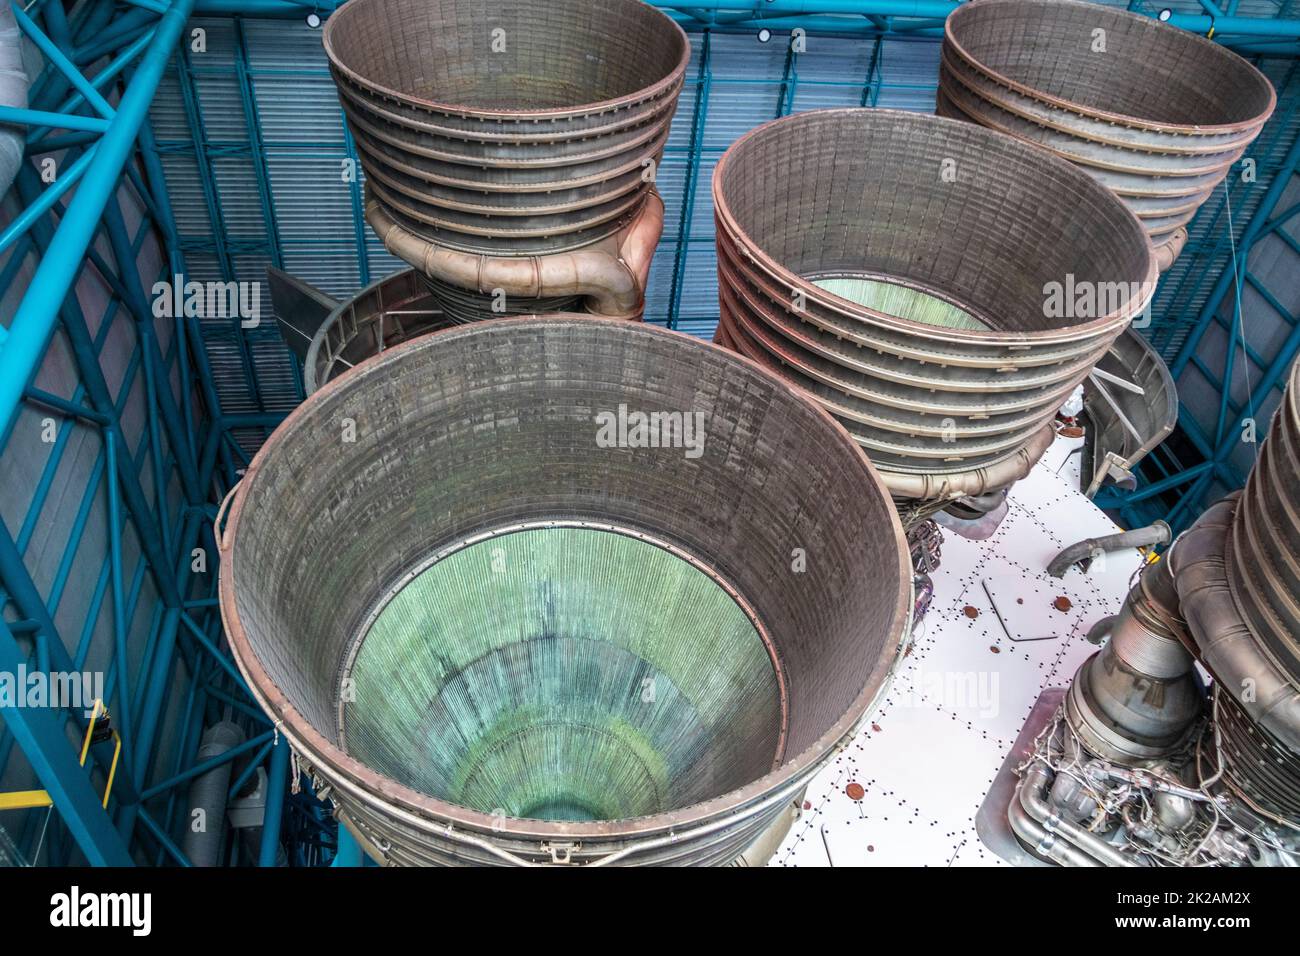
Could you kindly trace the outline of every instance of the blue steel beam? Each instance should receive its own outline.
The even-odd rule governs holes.
[[[103,118],[19,108],[10,106],[0,106],[0,123],[38,127],[44,126],[62,129],[77,130],[99,133],[106,131],[110,122]]]
[[[748,13],[758,11],[770,15],[805,15],[828,14],[903,17],[943,20],[960,4],[943,0],[769,0],[765,3],[758,3],[754,0],[685,0],[681,3],[657,2],[655,6],[687,12],[699,11]],[[1166,20],[1170,25],[1203,35],[1213,31],[1217,35],[1288,38],[1300,38],[1300,21],[1228,16],[1192,15],[1175,13]],[[1149,16],[1155,15],[1144,11],[1133,11]]]
[[[268,785],[258,863],[259,867],[273,867],[277,865],[282,817],[291,765],[289,743],[281,736],[277,735],[268,772]]]
[[[52,289],[43,285],[42,278],[51,276],[50,264],[52,257],[61,256],[73,263],[71,269],[63,268],[71,283],[81,271],[80,256],[70,254],[61,243],[67,238],[69,221],[76,219],[79,213],[90,226],[86,252],[93,261],[114,293],[124,301],[133,300],[138,309],[140,302],[138,287],[133,297],[127,289],[134,272],[140,241],[128,242],[122,235],[112,236],[115,258],[126,261],[122,265],[124,278],[117,278],[88,245],[97,230],[97,215],[86,211],[90,185],[83,183],[72,205],[60,215],[61,226],[57,240],[52,240],[47,233],[54,231],[47,226],[36,231],[46,234],[38,239],[37,245],[46,255],[14,321],[14,329],[39,329],[37,336],[51,334],[54,322],[47,317],[49,333],[40,328],[43,319],[33,306],[32,290],[43,290],[48,305],[52,302],[55,315],[62,318],[74,345],[84,384],[77,387],[77,394],[83,394],[88,384],[93,394],[96,381],[100,386],[95,404],[100,411],[86,409],[101,418],[96,424],[109,424],[105,434],[106,442],[114,449],[120,447],[120,433],[117,429],[116,419],[121,410],[108,400],[93,345],[88,350],[75,348],[78,344],[89,345],[84,317],[80,315],[73,296],[60,296]],[[170,674],[171,658],[165,653],[168,636],[174,637],[179,621],[180,609],[174,605],[163,613],[161,608],[155,608],[142,668],[151,678],[147,684],[134,688],[125,667],[127,659],[122,646],[125,619],[129,620],[138,599],[146,562],[138,563],[134,582],[128,592],[122,577],[120,536],[113,533],[116,543],[106,560],[112,573],[101,578],[101,594],[104,580],[111,576],[114,581],[115,632],[118,646],[109,674],[110,683],[120,687],[118,720],[129,748],[134,738],[131,728],[133,715],[140,715],[148,727],[140,734],[144,745],[142,752],[147,754]],[[124,486],[120,492],[136,492],[128,508],[132,522],[136,524],[149,567],[160,574],[159,588],[164,595],[177,592],[166,584],[173,579],[170,555],[174,553],[170,546],[159,548],[160,539],[164,544],[171,535],[165,530],[158,534],[151,529],[150,508],[139,491],[134,474],[125,474],[129,469],[122,465],[119,469],[110,469],[110,511],[117,520],[110,520],[110,529],[120,528],[122,520],[117,504],[122,500],[111,486],[121,480]],[[157,45],[158,41],[157,37],[136,70],[119,105],[118,114],[106,125],[105,142],[111,144],[116,139],[124,163],[134,145],[130,127],[147,109],[153,91],[145,87],[155,87],[170,50]],[[50,666],[49,652],[56,651],[54,663],[64,670],[74,670],[74,663],[67,658],[62,640],[53,631],[53,624],[39,595],[33,589],[26,603],[36,605],[35,621],[38,657],[44,656],[43,668]],[[142,760],[134,775],[125,766],[113,794],[119,805],[126,800],[125,817],[133,817],[137,800],[135,784],[143,778],[147,762]],[[38,748],[37,752],[28,753],[29,762],[38,769],[46,765],[57,766],[66,763],[63,754],[51,750],[48,741],[29,736],[23,742],[25,751]],[[170,376],[163,370],[172,363],[158,356],[155,339],[152,351],[147,341],[141,341],[134,367],[142,354],[153,360],[145,363],[146,378],[156,371],[164,381]],[[186,2],[160,24],[159,36],[170,32],[176,39],[184,25]],[[28,578],[20,556],[15,550],[10,556],[14,558],[4,576],[10,592],[14,594],[15,582]],[[24,353],[8,348],[0,349],[0,368],[6,373],[23,363]],[[142,187],[143,183],[137,173],[132,178],[149,213],[158,216],[158,204]],[[119,56],[113,61],[113,69],[104,71],[95,78],[99,82],[107,82],[118,69],[125,67],[128,57]],[[98,176],[109,195],[115,195],[117,180],[111,173],[102,171]],[[168,527],[165,498],[160,498],[157,514],[161,525]],[[6,431],[11,428],[16,412],[16,405],[5,405]],[[150,390],[149,400],[151,416],[158,399],[158,390]],[[87,855],[98,863],[108,859],[108,855],[95,853],[93,849]],[[156,169],[150,171],[150,157],[146,152],[144,165],[158,183],[162,176],[155,176]],[[166,661],[167,667],[147,671],[151,660],[156,664]],[[170,354],[186,356],[185,351],[177,348],[175,339]],[[129,822],[119,829],[124,836],[129,836],[132,827]],[[213,396],[210,380],[205,382],[205,396]],[[31,373],[25,373],[14,372],[18,379],[30,380]],[[158,461],[155,461],[155,481],[162,489],[162,483],[158,481]],[[198,491],[191,479],[189,490],[192,495]],[[185,331],[183,321],[177,330],[179,338]],[[32,116],[23,119],[46,120],[47,116]],[[111,324],[111,315],[104,320],[105,329]],[[133,48],[140,49],[145,45],[137,40]],[[44,614],[47,625],[41,625],[39,619]],[[156,456],[159,442],[153,438]],[[183,534],[181,539],[188,540],[193,535]],[[124,384],[122,390],[124,399],[128,387]],[[51,95],[58,95],[56,88],[51,87]],[[85,341],[78,343],[78,331]],[[182,370],[187,368],[187,362],[181,361]],[[25,387],[23,398],[31,394]],[[121,230],[120,212],[116,219]],[[179,467],[183,466],[183,462],[171,462]],[[68,750],[65,740],[62,745],[64,751]],[[79,410],[79,405],[65,410]],[[28,250],[25,246],[21,255],[26,255]],[[83,634],[83,646],[88,635]],[[51,593],[51,604],[56,599]],[[140,237],[147,231],[142,228]]]
[[[349,180],[349,197],[358,265],[359,280],[362,288],[369,286],[371,281],[368,247],[368,227],[364,217],[364,204],[360,171],[361,167],[355,144],[347,124],[342,124],[344,138],[346,159],[351,163],[352,174]]]
[[[335,857],[329,865],[333,867],[360,867],[364,865],[364,856],[359,843],[347,827],[340,825],[337,832],[337,845]]]
[[[98,146],[86,150],[63,172],[59,175],[54,183],[45,189],[18,214],[0,236],[0,254],[8,249],[54,206],[64,193],[68,192],[85,174],[94,162]],[[1,346],[7,339],[0,339]]]
[[[942,22],[960,4],[954,0],[764,0],[660,0],[653,5],[714,26],[759,29],[765,20],[785,18],[790,24],[829,30],[846,25],[834,20],[808,20],[818,15],[871,18],[893,18]],[[1288,41],[1300,39],[1300,21],[1287,18],[1243,17],[1235,15],[1235,4],[1230,4],[1226,15],[1175,13],[1166,20],[1170,25],[1202,35],[1212,34],[1216,38],[1270,38]],[[304,16],[310,12],[325,16],[341,5],[341,0],[317,0],[298,3],[287,0],[197,0],[194,11],[200,15],[225,15],[276,18]],[[1137,9],[1130,11],[1155,18],[1161,9],[1158,5],[1149,10]],[[907,25],[890,23],[892,30]],[[873,22],[871,28],[879,32],[880,24]]]
[[[54,242],[40,264],[0,346],[0,437],[8,435],[25,389],[42,360],[57,321],[61,303],[69,294],[108,200],[113,195],[167,63],[193,7],[194,0],[173,0],[131,81],[124,92],[109,127],[98,144],[95,162],[88,169],[56,232]]]
[[[151,124],[147,118],[141,128],[139,136],[141,158],[159,213],[159,222],[168,256],[168,275],[186,274],[187,270],[178,229],[174,216],[161,159]],[[195,346],[188,351],[197,366],[199,384],[204,402],[214,418],[220,418],[220,405],[213,381],[207,354],[202,345],[197,317],[185,316],[176,323],[175,332],[182,344],[189,342]],[[189,424],[195,421],[191,403],[192,390],[189,364],[183,361],[180,365],[183,420]],[[210,476],[212,471],[200,468],[200,476]],[[182,348],[181,355],[188,353]]]
[[[100,23],[97,27],[88,24],[88,29],[78,32],[73,62],[83,66],[95,62],[120,48],[123,44],[132,42],[152,28],[157,21],[156,16],[149,11],[136,10],[128,12],[109,23]]]
[[[162,360],[154,328],[152,310],[135,264],[118,198],[114,196],[105,204],[104,224],[122,280],[125,304],[136,320],[137,337],[144,356],[148,387],[155,400],[150,409],[158,412],[173,448],[177,450],[176,459],[186,500],[195,505],[206,497],[198,479],[195,450],[189,428],[181,418],[170,389],[158,387]]]
[[[45,57],[95,110],[103,118],[112,119],[116,113],[107,101],[57,45],[31,19],[17,0],[12,0],[11,5],[18,26],[33,42]]]
[[[68,659],[52,619],[52,610],[48,610],[31,582],[17,547],[12,547],[6,534],[0,534],[0,576],[21,608],[38,621],[43,632],[51,636],[50,644],[58,671],[74,671],[82,668],[89,646],[89,640],[103,600],[104,588],[121,547],[110,549],[74,659]],[[61,306],[64,322],[84,382],[74,394],[88,393],[100,408],[111,409],[105,434],[120,436],[117,423],[129,396],[136,369],[142,364],[142,351],[138,349],[122,381],[116,402],[110,398],[97,361],[101,341],[91,343],[76,297],[69,297]],[[123,483],[132,501],[131,518],[148,560],[137,565],[136,580],[125,606],[128,619],[134,614],[145,567],[167,566],[169,559],[160,552],[150,518],[136,476],[141,465],[137,460],[128,467],[120,466]],[[49,596],[49,608],[57,608],[61,590],[68,577],[94,493],[103,472],[97,463]],[[52,476],[53,468],[47,468],[19,537],[19,548],[28,540]],[[125,805],[124,815],[129,820],[136,797],[129,774],[120,774],[114,796]],[[115,306],[111,306],[101,324],[100,337],[106,336],[113,322]],[[154,575],[160,591],[168,601],[170,575]],[[31,193],[30,170],[25,170],[19,181],[20,192]],[[44,248],[48,227],[41,223],[37,230],[38,246]],[[110,685],[114,682],[120,655],[109,668]],[[132,705],[125,692],[119,701],[119,711]],[[120,517],[112,524],[121,525]],[[142,225],[141,237],[147,232]]]
[[[711,33],[704,32],[697,71],[691,134],[687,154],[687,168],[682,193],[682,206],[680,214],[667,324],[670,329],[677,326],[684,286],[686,264],[702,155],[703,130],[707,115],[712,77],[710,64],[711,52]]]
[[[274,267],[282,269],[284,264],[267,163],[266,153],[261,134],[261,121],[251,81],[249,77],[250,67],[248,62],[247,45],[242,19],[235,19],[235,64],[251,159],[255,172],[263,220],[270,246],[270,258]]]
[[[176,65],[183,106],[189,128],[191,144],[212,232],[211,240],[215,245],[218,267],[224,280],[234,281],[236,277],[232,245],[224,221],[224,213],[218,194],[216,177],[188,49],[182,47],[177,57]],[[235,342],[250,396],[259,409],[266,408],[254,372],[253,360],[246,335],[236,331]]]
[[[145,32],[140,38],[117,54],[107,66],[88,81],[93,89],[99,89],[119,75],[147,46],[153,35],[151,30]],[[81,93],[75,93],[58,106],[57,112],[63,116],[63,120],[54,128],[75,128],[68,123],[82,118],[72,112],[85,100]],[[48,129],[38,127],[29,132],[29,146],[38,147]]]
[[[65,673],[75,673],[81,670],[84,663],[82,659],[75,659],[68,653],[52,617],[30,575],[7,527],[0,519],[0,577],[20,613],[34,622],[46,656],[45,668]],[[130,801],[136,799],[136,791],[128,780],[125,786],[115,786],[115,794],[119,800]],[[87,722],[83,716],[75,712],[70,715],[79,731],[84,731]],[[106,773],[109,767],[105,762],[101,767]],[[66,737],[62,739],[64,748],[68,749]]]
[[[1244,483],[1243,476],[1231,465],[1230,459],[1241,438],[1236,421],[1228,423],[1229,411],[1234,419],[1241,410],[1222,401],[1214,440],[1203,434],[1193,421],[1186,419],[1182,422],[1183,430],[1205,455],[1213,469],[1198,480],[1177,504],[1171,516],[1193,518],[1204,503],[1204,499],[1216,478],[1230,487],[1239,487]],[[1292,323],[1292,329],[1271,362],[1264,366],[1264,373],[1258,383],[1251,383],[1246,405],[1248,410],[1253,408],[1253,396],[1266,396],[1274,387],[1281,387],[1285,376],[1300,349],[1300,322],[1283,311],[1283,317]],[[1233,339],[1228,342],[1224,376],[1220,386],[1225,395],[1231,384],[1231,360],[1239,347],[1239,342]],[[1295,171],[1298,155],[1279,174],[1284,189]],[[1252,225],[1266,220],[1269,211],[1267,201],[1258,211]],[[1234,303],[1234,311],[1240,310],[1240,301]],[[1240,255],[1240,261],[1244,264],[1246,255]],[[1300,148],[1293,148],[1292,152],[1300,154]],[[1239,328],[1238,319],[1233,328]]]
[[[1300,137],[1299,135],[1286,154],[1265,194],[1237,243],[1237,258],[1243,269],[1255,241],[1263,231],[1278,202],[1300,165]],[[1199,313],[1195,326],[1170,368],[1175,380],[1179,377],[1195,353],[1206,330],[1210,325],[1232,286],[1234,275],[1231,270],[1224,270],[1220,275],[1210,295]]]
[[[75,295],[62,295],[54,300],[51,324],[61,318],[80,374],[94,409],[110,417],[109,429],[115,431],[115,438],[123,448],[127,443],[121,430],[118,412],[105,380],[81,307]],[[161,539],[138,477],[128,466],[118,469],[123,493],[160,594],[169,606],[178,606],[181,602],[171,570],[171,558],[162,552]],[[48,224],[40,221],[34,230],[38,246],[44,253],[40,267],[58,258],[57,233],[47,238]],[[36,188],[34,171],[29,167],[21,170],[17,184],[21,195],[31,196]],[[0,344],[0,395],[10,383],[4,379],[4,371],[11,357],[12,339]],[[42,271],[38,268],[23,305],[41,290],[37,282]],[[12,414],[2,434],[6,437],[17,415]],[[21,373],[25,386],[35,369]],[[80,262],[74,264],[74,276],[79,270]]]
[[[268,730],[257,736],[243,742],[218,755],[196,764],[182,772],[145,790],[141,799],[147,801],[204,774],[211,770],[236,760],[244,754],[258,749],[268,743],[274,743],[276,734],[274,730]]]
[[[124,574],[122,556],[120,502],[116,437],[111,427],[104,430],[108,492],[110,574],[113,596],[113,625],[115,658],[120,704],[116,712],[120,726],[123,768],[127,776],[132,776],[134,746],[128,642],[129,638],[129,627],[123,581]]]
[[[0,714],[26,754],[32,767],[88,861],[93,865],[132,866],[133,861],[124,842],[114,828],[84,768],[79,764],[65,733],[60,713],[50,707],[0,706]],[[7,624],[0,619],[0,671],[16,674],[28,662]]]
[[[112,556],[106,556],[75,657],[69,661],[52,619],[71,568],[102,473],[102,458],[97,462],[48,597],[49,611],[36,591],[17,548],[10,549],[8,539],[0,540],[0,576],[21,608],[29,608],[28,616],[39,620],[57,670],[70,672],[82,669],[110,575]],[[115,400],[110,397],[97,358],[117,310],[116,302],[110,305],[101,324],[98,340],[92,342],[76,296],[69,296],[61,305],[61,316],[83,379],[75,394],[85,393],[109,419],[109,429],[115,429],[130,394],[131,384],[141,361],[138,350],[129,364]],[[141,542],[150,559],[147,565],[151,571],[168,560],[157,546],[146,504],[129,508]],[[19,537],[20,548],[28,542],[54,471],[47,468]],[[139,460],[128,465],[122,460],[122,485],[136,504],[143,500],[138,481]],[[125,802],[128,814],[135,798],[129,775],[120,774],[114,793],[119,805]],[[37,188],[34,171],[26,167],[18,179],[19,194],[30,199]],[[48,251],[50,225],[40,221],[34,230],[38,251]],[[137,565],[136,581],[128,602],[128,616],[133,615],[146,562]],[[108,669],[110,688],[117,683],[117,662],[115,658]],[[168,595],[167,576],[155,577],[160,593]],[[135,248],[147,232],[143,224]]]

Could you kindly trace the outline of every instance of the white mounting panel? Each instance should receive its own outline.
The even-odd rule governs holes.
[[[980,866],[1007,865],[982,845],[975,831],[975,814],[1043,688],[1067,685],[1082,662],[1097,649],[1083,639],[1093,622],[1118,612],[1142,557],[1137,550],[1115,553],[1092,565],[1087,574],[1072,568],[1062,580],[1048,577],[1045,566],[1064,547],[1082,539],[1113,533],[1118,528],[1078,490],[1080,440],[1058,439],[1031,473],[1012,489],[1009,512],[993,537],[976,543],[945,531],[933,602],[915,637],[914,646],[881,706],[855,740],[809,786],[804,811],[769,866]],[[1050,639],[1010,640],[990,602],[990,594],[1013,636]],[[852,782],[863,788],[861,800],[854,800],[847,791]],[[1070,600],[1069,610],[1059,611],[1053,602],[1062,595]]]

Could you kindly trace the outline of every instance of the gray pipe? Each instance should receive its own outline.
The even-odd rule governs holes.
[[[1144,766],[1150,761],[1168,756],[1184,744],[1204,710],[1205,690],[1184,637],[1185,626],[1178,612],[1177,596],[1167,560],[1145,565],[1116,617],[1101,620],[1089,633],[1088,640],[1100,643],[1103,631],[1110,638],[1106,646],[1080,667],[1066,697],[1064,712],[1066,722],[1087,751],[1120,766]]]
[[[1139,547],[1167,544],[1173,537],[1168,523],[1158,520],[1149,526],[1096,538],[1085,539],[1062,550],[1048,565],[1048,573],[1054,577],[1061,578],[1071,566],[1104,553]]]
[[[232,771],[231,761],[195,778],[190,788],[183,851],[195,867],[211,867],[220,865],[226,819],[228,790]],[[244,733],[236,724],[223,721],[212,726],[204,732],[197,758],[199,762],[218,757],[244,741]]]
[[[1060,837],[1105,866],[1134,867],[1134,862],[1093,834],[1059,816],[1048,803],[1045,794],[1046,786],[1049,781],[1047,770],[1039,765],[1028,769],[1019,787],[1019,801],[1027,813],[1047,834]]]
[[[1026,810],[1021,798],[1021,792],[1025,785],[1023,780],[1017,787],[1016,793],[1008,806],[1008,819],[1014,833],[1037,855],[1064,866],[1095,867],[1101,865],[1096,860],[1078,848],[1058,839],[1056,835],[1047,832]]]
[[[1110,615],[1099,620],[1092,625],[1087,633],[1085,638],[1087,642],[1099,646],[1111,633],[1115,624],[1118,619],[1118,615]]]
[[[29,78],[23,66],[22,53],[22,38],[11,7],[6,3],[0,5],[0,105],[21,108],[28,107]],[[25,137],[23,128],[15,125],[0,125],[0,199],[6,194],[17,175],[24,155]]]
[[[963,497],[982,496],[996,490],[1005,488],[1026,477],[1056,437],[1051,425],[1043,425],[1014,454],[993,464],[964,471],[935,474],[892,471],[878,465],[880,477],[894,498],[902,499],[941,500],[945,502]]]

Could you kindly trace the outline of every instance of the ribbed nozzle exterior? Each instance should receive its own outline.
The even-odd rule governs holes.
[[[678,332],[589,316],[506,319],[456,327],[396,345],[324,385],[295,410],[262,447],[235,494],[222,538],[221,605],[234,656],[255,696],[371,854],[389,863],[546,863],[558,855],[575,863],[726,864],[753,842],[850,737],[882,693],[901,653],[911,616],[911,566],[891,499],[860,449],[816,403],[745,358]],[[494,802],[482,786],[584,779],[600,759],[663,786],[625,788],[627,816],[549,817],[531,800]],[[601,432],[608,415],[699,422],[695,442],[648,441]],[[703,606],[655,583],[667,567],[745,626],[683,638]],[[550,548],[553,535],[604,541],[589,552]],[[423,574],[441,570],[455,587],[422,589]],[[519,600],[471,601],[486,588]],[[588,791],[597,804],[616,794]]]
[[[1076,164],[1120,196],[1140,220],[1160,253],[1162,270],[1172,264],[1186,239],[1185,226],[1254,140],[1276,107],[1276,93],[1268,79],[1244,59],[1214,42],[1147,17],[1111,7],[1075,0],[976,0],[958,7],[945,22],[937,111],[941,115],[968,120],[1048,149]]]
[[[814,396],[863,447],[897,497],[925,499],[984,493],[1022,477],[1044,449],[1052,416],[1117,337],[1148,304],[1157,274],[1152,250],[1137,219],[1108,191],[1080,170],[1044,151],[972,124],[912,113],[866,109],[805,112],[768,123],[735,142],[714,173],[722,340]]]
[[[1237,507],[1225,549],[1229,585],[1238,608],[1263,647],[1294,684],[1300,687],[1300,363],[1292,369],[1290,382],[1272,422]]]
[[[388,219],[416,238],[439,247],[488,256],[538,256],[587,247],[617,233],[635,217],[653,189],[655,170],[664,150],[691,49],[684,33],[668,16],[636,0],[351,0],[328,19],[323,39],[330,66],[366,178],[368,195]]]

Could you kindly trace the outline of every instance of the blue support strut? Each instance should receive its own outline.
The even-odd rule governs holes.
[[[195,0],[173,0],[119,103],[118,108],[98,146],[95,162],[88,168],[58,228],[51,247],[44,256],[15,315],[0,351],[0,435],[6,434],[22,399],[23,392],[42,359],[57,322],[60,306],[72,288],[109,198],[113,196],[124,166],[131,153],[171,53],[177,45]]]
[[[86,771],[78,762],[75,751],[69,744],[58,711],[47,707],[0,706],[5,722],[22,748],[61,817],[89,862],[94,865],[131,866],[133,862],[122,839],[115,829]],[[27,660],[7,624],[0,619],[0,671],[17,674]]]
[[[290,747],[288,741],[280,734],[272,751],[268,773],[268,787],[258,861],[260,867],[276,867],[280,841],[281,823],[290,769]]]

